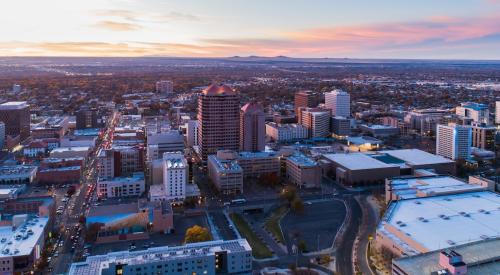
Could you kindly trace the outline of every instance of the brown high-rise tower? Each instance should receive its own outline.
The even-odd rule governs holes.
[[[262,151],[265,149],[265,114],[261,105],[255,102],[250,102],[241,108],[240,123],[241,130],[240,131],[240,151],[249,151],[253,152]]]
[[[238,92],[225,85],[211,85],[202,92],[198,99],[198,136],[199,154],[203,162],[207,160],[208,155],[215,154],[219,150],[239,150],[240,112],[239,104],[240,100]]]

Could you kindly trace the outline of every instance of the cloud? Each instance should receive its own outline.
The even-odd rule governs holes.
[[[140,12],[128,10],[108,9],[104,10],[97,10],[92,13],[95,15],[109,19],[110,18],[118,19],[119,21],[134,22],[166,23],[176,21],[199,21],[202,19],[200,17],[192,14],[177,12],[178,11],[162,12]]]
[[[120,43],[92,42],[30,43],[22,42],[0,43],[0,55],[54,55],[71,56],[143,56],[147,55],[209,57],[240,55],[252,55],[271,56],[284,55],[296,57],[406,58],[439,58],[500,59],[500,31],[497,26],[500,21],[500,15],[492,15],[475,18],[434,17],[419,21],[347,26],[330,26],[286,32],[270,32],[267,38],[258,37],[241,39],[233,39],[213,37],[193,38],[194,42],[189,44],[175,43],[157,43],[145,41],[125,41]],[[116,31],[128,31],[141,29],[139,24],[130,22],[101,21],[99,26]],[[114,12],[115,15],[137,17],[127,13]]]
[[[107,30],[114,31],[133,31],[141,29],[142,27],[141,25],[133,23],[121,22],[112,21],[108,21],[104,20],[106,21],[99,21],[96,25],[95,23],[94,27]]]

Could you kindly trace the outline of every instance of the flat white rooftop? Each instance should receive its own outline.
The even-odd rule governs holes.
[[[486,191],[473,192],[451,195],[420,198],[396,201],[391,203],[384,217],[377,230],[385,233],[395,242],[407,247],[408,244],[387,230],[385,226],[390,225],[406,236],[430,251],[447,248],[451,246],[459,245],[491,238],[500,237],[500,194]]]
[[[479,185],[471,184],[449,176],[430,176],[428,177],[393,178],[390,183],[392,192],[400,197],[400,199],[409,199],[418,197],[433,196],[444,194],[450,194],[475,191],[484,191],[486,188]]]
[[[0,104],[0,110],[11,110],[20,109],[28,107],[28,105],[26,101],[13,101],[9,102],[6,102],[2,104]]]
[[[29,217],[27,221],[19,226],[14,231],[12,226],[4,226],[0,227],[0,258],[5,257],[17,256],[30,255],[37,244],[48,222],[48,218],[44,217]]]
[[[401,160],[410,165],[424,165],[431,164],[450,163],[454,162],[443,157],[432,154],[421,150],[415,149],[402,149],[400,150],[390,150],[380,151],[380,153],[384,153]]]
[[[350,170],[356,170],[375,169],[382,168],[399,167],[398,165],[388,164],[373,158],[366,154],[360,153],[340,153],[338,154],[325,154],[324,157]]]

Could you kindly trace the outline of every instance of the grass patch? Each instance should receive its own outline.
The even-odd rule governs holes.
[[[282,206],[273,211],[269,219],[265,222],[264,227],[276,237],[281,243],[285,243],[283,235],[279,223],[281,219],[286,213],[288,209],[286,206]]]
[[[230,213],[230,217],[240,233],[244,238],[246,238],[252,248],[252,253],[255,258],[259,259],[272,257],[272,253],[269,249],[264,243],[252,230],[248,224],[240,214],[234,213]]]

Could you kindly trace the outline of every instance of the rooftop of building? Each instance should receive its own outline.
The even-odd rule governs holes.
[[[81,170],[81,166],[77,165],[73,166],[60,167],[54,168],[48,168],[40,169],[39,173],[40,172],[45,172],[45,173],[49,172],[53,172],[70,171],[77,171]]]
[[[275,128],[284,129],[304,128],[304,129],[306,128],[302,125],[297,123],[284,124],[280,124],[273,122],[269,122],[265,124]]]
[[[11,102],[6,102],[2,104],[0,104],[0,110],[12,110],[21,109],[25,108],[29,106],[26,101],[9,101]]]
[[[358,136],[354,137],[347,137],[347,141],[355,145],[372,144],[383,144],[383,141],[369,136]]]
[[[391,125],[374,124],[368,125],[365,124],[361,125],[361,126],[374,130],[392,129],[397,129],[397,127],[389,126]]]
[[[350,170],[356,170],[375,169],[386,168],[397,167],[397,165],[387,163],[374,158],[367,154],[361,153],[339,153],[337,154],[325,154],[324,157]]]
[[[16,175],[23,174],[28,174],[36,172],[37,168],[36,166],[22,165],[15,165],[13,166],[1,166],[0,169],[0,176]]]
[[[405,162],[406,164],[415,166],[422,165],[435,164],[450,163],[454,163],[453,161],[440,156],[436,155],[417,149],[402,149],[398,150],[388,150],[380,151],[380,153],[389,155],[393,157],[401,160]]]
[[[77,161],[84,161],[84,158],[82,157],[74,157],[64,158],[48,157],[50,158],[45,158],[41,161],[44,163],[58,163],[62,162]]]
[[[467,274],[470,275],[495,274],[500,274],[500,249],[497,248],[500,246],[500,238],[496,238],[492,239],[479,241],[456,246],[451,249],[462,256],[462,260],[467,266]],[[439,265],[440,250],[435,251],[412,256],[395,259],[393,261],[394,265],[396,265],[406,273],[404,274],[412,275],[429,274],[443,269],[443,267]]]
[[[472,109],[476,111],[487,110],[488,110],[488,105],[479,103],[472,102],[462,103],[461,107]]]
[[[76,136],[98,136],[100,132],[100,129],[98,128],[89,128],[87,129],[78,129],[74,130],[73,135]]]
[[[146,250],[136,251],[121,251],[109,253],[105,255],[92,256],[87,258],[85,262],[74,263],[70,268],[68,275],[101,274],[102,270],[107,268],[113,263],[119,263],[131,266],[147,263],[163,262],[171,260],[188,259],[197,256],[213,256],[215,252],[226,251],[229,253],[242,252],[251,252],[251,247],[245,239],[238,239],[225,241],[222,240],[187,244],[183,246],[171,247],[166,246],[150,248]]]
[[[436,175],[434,176],[412,177],[405,177],[393,178],[390,183],[391,191],[402,199],[407,199],[425,196],[433,196],[445,194],[450,194],[475,191],[481,191],[486,189],[479,185],[471,184],[449,176]]]
[[[255,152],[243,151],[238,153],[239,157],[239,158],[248,159],[257,158],[261,158],[276,157],[277,155],[277,153],[273,151],[265,151]]]
[[[25,216],[27,220],[15,228],[12,226],[0,226],[0,257],[11,256],[26,256],[30,255],[37,244],[40,237],[43,234],[49,218],[26,215]]]
[[[51,152],[51,153],[62,152],[73,151],[80,152],[85,151],[89,151],[89,147],[85,146],[81,146],[77,147],[64,147],[54,148]]]
[[[500,237],[500,194],[487,191],[481,191],[439,196],[393,201],[389,206],[377,230],[384,233],[395,242],[403,246],[409,245],[388,231],[384,226],[389,225],[398,230],[400,234],[406,236],[428,251],[432,251],[490,238]],[[420,253],[411,248],[409,252],[413,254]]]
[[[134,173],[130,176],[115,177],[110,179],[99,179],[99,182],[106,182],[111,183],[116,182],[114,183],[123,182],[134,182],[142,180],[144,180],[144,173],[140,172],[136,172],[138,173]]]
[[[241,110],[242,112],[247,114],[260,113],[264,114],[263,108],[262,105],[256,102],[250,102],[246,104],[241,108]]]
[[[287,160],[292,162],[298,165],[306,167],[313,167],[318,165],[317,162],[301,153],[296,152],[296,153],[287,157]]]
[[[22,184],[18,184],[20,185],[0,185],[0,195],[2,195],[4,196],[17,193],[26,188],[26,185]]]
[[[228,86],[224,84],[219,85],[215,84],[212,84],[202,91],[202,94],[205,95],[213,96],[226,95],[237,95],[238,93],[237,91]]]
[[[214,164],[215,164],[216,169],[221,172],[227,172],[225,173],[232,172],[242,172],[242,168],[241,167],[237,162],[236,160],[231,160],[221,159],[216,156],[218,155],[209,155],[208,157],[208,161]]]

